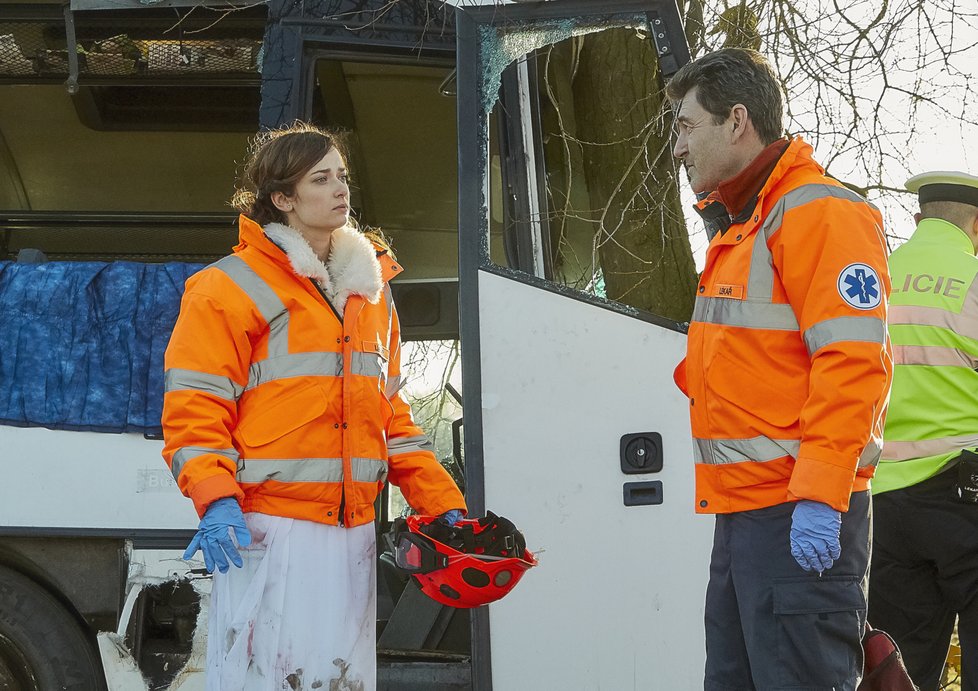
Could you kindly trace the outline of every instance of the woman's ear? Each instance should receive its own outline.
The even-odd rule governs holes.
[[[270,195],[270,199],[276,208],[281,211],[286,213],[292,211],[293,203],[285,193],[277,190]]]

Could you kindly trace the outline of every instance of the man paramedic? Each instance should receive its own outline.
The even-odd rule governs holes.
[[[871,513],[868,485],[880,454],[882,425],[892,366],[885,326],[889,282],[881,214],[865,200],[825,174],[805,140],[783,137],[781,88],[770,65],[757,51],[724,48],[686,65],[669,82],[666,92],[676,111],[677,137],[674,153],[682,162],[712,235],[688,333],[687,356],[677,369],[676,380],[689,399],[695,458],[697,512],[717,514],[706,604],[706,691],[790,689],[853,691],[862,675],[861,635],[865,624]]]

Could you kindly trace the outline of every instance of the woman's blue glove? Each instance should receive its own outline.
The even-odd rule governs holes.
[[[455,526],[461,519],[464,513],[459,509],[451,509],[440,516],[438,520],[448,526]]]
[[[841,554],[840,538],[841,522],[841,513],[824,503],[810,500],[801,500],[796,503],[792,516],[792,525],[790,531],[790,551],[797,563],[806,571],[817,571],[821,573],[830,569]]]
[[[252,538],[237,500],[231,496],[214,501],[208,507],[200,522],[198,530],[184,554],[182,559],[189,560],[200,549],[203,554],[207,571],[213,573],[215,564],[221,573],[226,573],[229,569],[228,557],[238,567],[243,566],[243,561],[229,533],[233,529],[238,545],[242,547],[250,545]]]

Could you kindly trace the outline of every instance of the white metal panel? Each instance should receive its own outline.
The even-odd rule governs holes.
[[[198,519],[191,502],[181,494],[161,455],[164,442],[145,439],[142,435],[67,431],[0,426],[0,467],[3,477],[0,487],[0,526],[13,527],[120,529],[197,529]]]
[[[485,272],[479,274],[486,507],[514,521],[523,530],[530,550],[540,549],[540,566],[529,571],[510,596],[489,606],[493,687],[502,691],[545,688],[570,690],[687,689],[701,688],[704,662],[703,611],[713,520],[694,513],[693,470],[687,403],[672,381],[672,371],[684,354],[685,336],[618,313]],[[627,476],[619,468],[620,436],[639,432],[661,432],[665,454],[662,472]],[[662,505],[625,507],[621,488],[626,481],[663,481]]]

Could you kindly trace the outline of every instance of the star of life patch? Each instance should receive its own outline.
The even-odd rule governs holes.
[[[868,310],[876,308],[882,300],[882,287],[877,272],[871,267],[862,263],[854,263],[845,267],[840,273],[837,284],[839,294],[848,305],[861,310]]]

